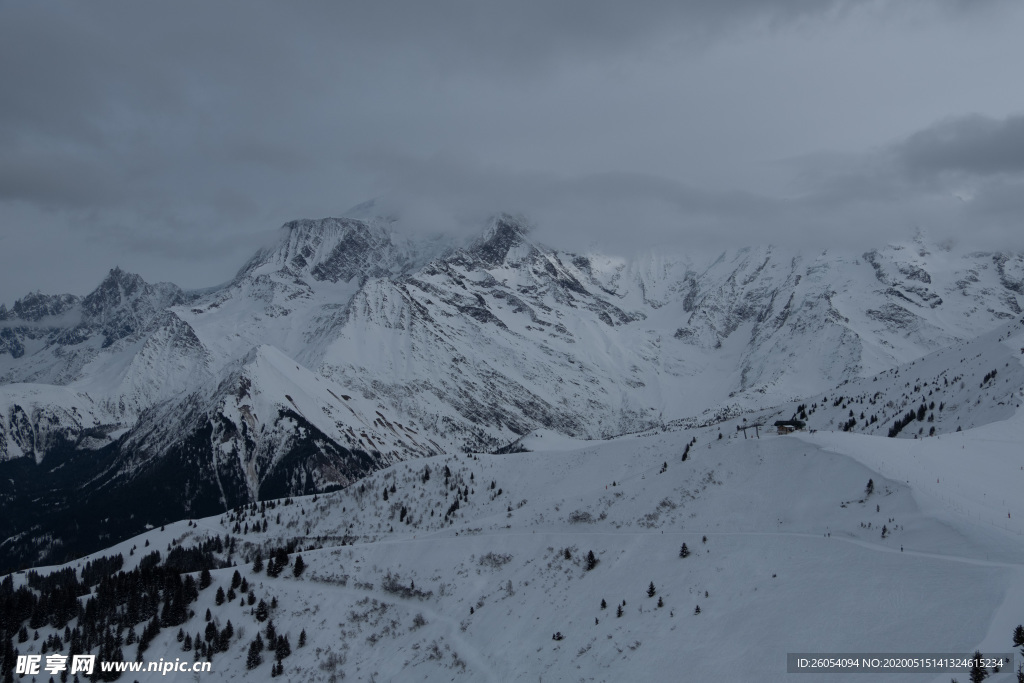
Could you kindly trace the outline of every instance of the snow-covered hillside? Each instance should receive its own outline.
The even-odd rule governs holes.
[[[982,401],[1004,402],[1016,376],[1006,365],[916,372],[904,368],[927,354],[969,343],[978,335],[1020,319],[1024,280],[1024,255],[959,251],[917,240],[860,254],[803,254],[771,247],[740,249],[714,255],[667,250],[624,258],[556,251],[536,241],[524,219],[501,214],[477,238],[461,245],[400,237],[383,218],[295,221],[284,226],[278,245],[260,251],[226,286],[192,293],[116,269],[87,297],[31,294],[0,313],[0,480],[15,482],[0,498],[7,549],[22,561],[55,560],[70,551],[57,520],[89,515],[78,503],[83,485],[132,510],[115,525],[76,534],[76,543],[96,534],[111,538],[188,514],[205,514],[266,496],[330,490],[398,461],[436,453],[499,451],[537,429],[588,439],[758,415],[788,416],[806,401],[811,428],[827,428],[855,417],[858,431],[877,432],[919,407],[917,392],[944,392],[932,422],[917,426],[921,434],[972,424],[979,406],[953,395],[962,382],[988,383]],[[870,405],[878,390],[864,383],[886,383],[886,405]],[[169,491],[184,485],[184,501]]]
[[[142,660],[194,660],[197,644],[233,625],[203,680],[262,680],[269,677],[275,654],[267,648],[246,668],[253,640],[287,637],[291,654],[282,658],[285,679],[309,681],[354,680],[786,680],[786,652],[1009,652],[1013,627],[1024,619],[1024,474],[1018,452],[1024,424],[1020,414],[985,427],[917,441],[839,432],[717,439],[717,428],[650,433],[606,441],[570,441],[547,432],[528,439],[533,452],[502,455],[439,455],[394,465],[341,492],[244,506],[222,515],[167,525],[102,551],[123,556],[128,571],[148,554],[221,538],[219,557],[232,565],[214,571],[184,622],[167,624],[149,642]],[[64,640],[65,624],[41,624],[18,651],[36,652],[55,635]],[[277,548],[293,549],[275,578],[268,566]],[[111,633],[143,632],[145,620],[108,627]],[[882,679],[948,681],[950,676],[903,674]],[[137,645],[121,644],[122,659],[134,661]],[[833,674],[829,680],[861,680],[863,676]],[[68,565],[81,571],[92,557]],[[175,634],[188,634],[189,651]],[[244,584],[231,586],[236,570]],[[300,555],[305,570],[294,576]],[[263,568],[252,569],[258,552]]]
[[[927,438],[1006,419],[1015,413],[1024,401],[1024,365],[1024,323],[1023,319],[1005,323],[978,337],[939,350],[872,376],[846,381],[826,392],[762,411],[709,412],[700,417],[677,421],[678,426],[719,421],[719,429],[729,432],[746,428],[750,436],[756,433],[748,426],[756,424],[772,427],[777,420],[799,420],[810,430],[832,430],[904,438]]]

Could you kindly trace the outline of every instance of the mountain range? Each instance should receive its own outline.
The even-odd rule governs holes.
[[[666,248],[625,257],[550,249],[535,239],[525,218],[502,213],[473,240],[409,239],[380,217],[299,220],[284,225],[276,246],[259,250],[228,284],[195,292],[115,268],[85,297],[32,293],[0,309],[0,545],[8,568],[64,559],[176,519],[213,515],[258,500],[338,490],[398,462],[444,454],[517,450],[538,429],[576,439],[607,439],[621,435],[799,414],[824,391],[816,427],[876,432],[918,405],[917,396],[887,397],[891,407],[857,411],[882,375],[932,354],[953,353],[1020,320],[1024,301],[1024,255],[930,243],[923,235],[863,253],[808,253],[767,246],[708,253]],[[931,425],[941,434],[963,426],[967,413],[941,413]],[[1011,401],[988,379],[992,404]],[[953,380],[943,364],[934,381]],[[1004,367],[1000,380],[1018,379]]]

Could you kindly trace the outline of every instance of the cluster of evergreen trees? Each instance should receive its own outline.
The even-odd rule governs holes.
[[[57,632],[46,639],[40,647],[40,653],[65,652],[69,656],[97,651],[100,661],[123,661],[122,646],[137,643],[139,658],[161,629],[182,624],[194,615],[188,606],[197,600],[200,590],[209,585],[209,569],[224,566],[218,556],[231,546],[218,537],[191,548],[173,547],[163,562],[158,550],[140,559],[138,567],[130,571],[122,571],[124,556],[104,557],[86,564],[80,573],[71,567],[43,576],[31,570],[26,576],[26,584],[15,589],[12,576],[7,576],[0,584],[0,681],[12,681],[19,645],[28,641],[30,631],[52,626]],[[189,646],[197,650],[196,657],[207,656],[218,650],[197,634]],[[97,672],[98,680],[115,680],[120,674],[116,672]],[[141,635],[136,635],[135,626],[145,622]],[[224,640],[219,631],[213,639],[218,644]],[[198,583],[190,574],[203,571]]]
[[[271,555],[266,567],[266,572],[268,577],[275,578],[280,575],[290,562],[288,551],[285,547],[278,547]]]
[[[924,421],[927,414],[928,406],[923,402],[917,410],[910,410],[901,418],[897,419],[889,430],[888,435],[891,439],[895,437],[908,425],[915,420]]]
[[[233,522],[232,532],[236,534],[247,534],[267,531],[269,527],[267,515],[267,511],[273,511],[279,505],[287,506],[294,504],[294,500],[290,497],[280,501],[273,500],[250,503],[229,511],[227,521]],[[276,523],[280,524],[281,519],[279,512],[276,517]],[[313,503],[319,499],[314,494]]]
[[[246,669],[253,670],[263,662],[263,651],[268,650],[273,653],[275,661],[271,669],[271,676],[275,677],[283,674],[283,665],[282,660],[291,655],[291,645],[287,634],[278,634],[272,619],[267,622],[265,630],[266,643],[261,633],[257,632],[256,636],[249,646],[246,659]],[[306,639],[306,634],[304,629],[299,638],[299,647],[304,647]]]

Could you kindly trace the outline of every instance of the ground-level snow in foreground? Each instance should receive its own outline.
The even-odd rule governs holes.
[[[636,436],[605,442],[559,443],[555,450],[504,455],[442,456],[400,463],[343,492],[298,500],[265,513],[269,530],[237,534],[240,554],[296,537],[322,548],[301,551],[307,570],[299,579],[288,569],[278,579],[240,567],[258,599],[277,599],[274,626],[291,637],[292,655],[285,659],[284,681],[457,680],[595,680],[784,681],[795,677],[785,672],[788,652],[1008,652],[1012,627],[1024,620],[1024,547],[1015,510],[1011,423],[920,442],[840,434],[717,438],[714,429]],[[236,634],[230,651],[214,655],[211,680],[264,680],[270,675],[270,656],[252,672],[245,669],[246,649],[259,628],[248,604],[214,605],[216,586],[228,587],[234,568],[213,571],[213,585],[202,592],[185,632],[203,632],[206,608],[222,627],[230,618]],[[235,521],[226,516],[167,526],[121,546],[162,548],[177,538],[230,533]],[[189,657],[169,629],[161,632],[145,654],[146,659]],[[951,675],[894,674],[870,680],[948,681]],[[982,513],[1010,504],[1010,525]],[[990,453],[971,468],[956,453]],[[864,675],[835,674],[827,681],[864,681]],[[446,524],[444,515],[458,496],[463,501]],[[309,640],[304,648],[295,646],[303,628]],[[265,517],[257,513],[245,519],[248,527]],[[586,569],[590,550],[598,564]],[[684,542],[691,554],[679,557]]]

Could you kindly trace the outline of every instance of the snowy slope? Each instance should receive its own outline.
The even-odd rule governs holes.
[[[939,350],[872,376],[846,381],[828,391],[783,404],[779,407],[760,411],[707,412],[699,418],[677,421],[677,425],[718,423],[721,431],[729,433],[748,425],[760,424],[773,428],[775,420],[801,420],[808,430],[833,430],[903,438],[927,438],[1006,419],[1015,413],[1024,401],[1024,324],[1023,320],[1005,323],[978,337]]]
[[[343,491],[239,509],[220,516],[173,524],[114,546],[131,569],[147,551],[227,535],[235,537],[237,567],[258,600],[278,601],[271,614],[277,632],[287,634],[293,651],[283,662],[289,680],[634,680],[786,680],[786,652],[1008,652],[1012,628],[1024,618],[1024,511],[1016,498],[1007,524],[977,513],[988,508],[987,498],[1012,495],[1021,484],[1011,477],[1024,422],[1016,415],[1009,420],[933,440],[905,440],[840,432],[798,436],[717,439],[715,427],[572,444],[561,438],[555,449],[505,455],[436,456],[394,465]],[[265,680],[273,654],[249,672],[244,664],[249,643],[267,627],[240,598],[216,605],[216,587],[228,588],[235,567],[212,571],[213,585],[201,592],[184,632],[203,633],[207,608],[220,629],[230,620],[236,633],[200,680]],[[299,544],[279,578],[252,570],[251,559],[291,540]],[[156,636],[143,659],[190,659],[171,627]],[[985,452],[983,468],[988,484],[967,486],[961,452]],[[36,651],[55,629],[45,625],[23,651]],[[903,674],[871,680],[947,680],[951,677]],[[291,570],[299,553],[307,568],[298,579]],[[944,489],[930,485],[931,477],[960,482]],[[862,675],[831,674],[829,680],[864,680]],[[124,659],[134,660],[134,646],[125,645]],[[928,457],[926,469],[907,461]],[[587,570],[589,550],[598,564]],[[303,629],[308,643],[296,647]],[[684,542],[691,555],[679,557]]]

